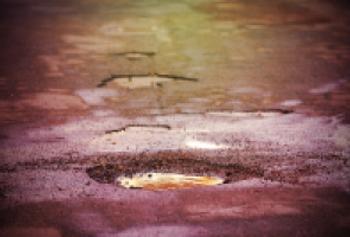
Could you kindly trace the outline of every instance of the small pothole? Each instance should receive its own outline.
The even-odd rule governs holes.
[[[132,160],[120,162],[100,164],[89,168],[86,171],[89,177],[100,183],[106,183],[115,184],[126,188],[163,189],[189,188],[199,186],[203,186],[224,184],[255,177],[262,177],[264,173],[262,169],[255,167],[249,167],[238,163],[230,164],[225,164],[215,163],[204,160],[181,158],[153,158],[144,160]]]

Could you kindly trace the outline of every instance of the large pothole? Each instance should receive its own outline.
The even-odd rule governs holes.
[[[211,176],[200,176],[188,175],[172,173],[139,173],[132,176],[133,177],[128,177],[124,176],[118,177],[117,182],[122,186],[126,188],[139,188],[151,190],[173,189],[188,188],[200,186],[209,186],[218,185],[224,183],[224,179],[219,177]]]
[[[182,158],[152,158],[145,160],[133,160],[116,163],[109,163],[101,164],[88,168],[86,171],[89,177],[100,183],[108,183],[113,184],[127,188],[139,188],[156,190],[167,189],[188,188],[200,186],[208,186],[229,183],[250,178],[263,176],[263,170],[256,167],[249,167],[238,163],[230,164],[223,164],[210,162],[205,160],[201,160]]]

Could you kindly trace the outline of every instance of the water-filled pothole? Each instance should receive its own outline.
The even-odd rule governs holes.
[[[138,173],[130,177],[122,176],[117,178],[117,182],[122,186],[126,188],[140,188],[150,190],[175,189],[186,188],[190,188],[200,186],[210,186],[222,184],[225,180],[219,177],[209,176],[199,176],[187,175],[172,173]]]
[[[203,186],[217,185],[255,177],[262,177],[264,173],[262,169],[255,167],[249,167],[238,163],[230,164],[224,164],[211,162],[206,160],[202,160],[183,158],[153,158],[144,160],[140,159],[136,160],[121,161],[114,163],[107,163],[101,164],[88,168],[86,171],[89,177],[100,183],[106,183],[115,184],[127,188],[138,188],[158,190],[165,189],[190,188],[192,187]]]

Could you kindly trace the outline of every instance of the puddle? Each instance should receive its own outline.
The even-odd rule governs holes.
[[[185,141],[186,146],[190,148],[197,149],[218,150],[216,149],[225,149],[229,148],[228,146],[221,144],[212,143],[210,142],[200,141],[192,139],[189,139]]]
[[[169,82],[171,80],[169,78],[165,78],[153,76],[148,76],[144,77],[139,77],[133,78],[135,77],[129,78],[121,78],[117,80],[112,82],[114,85],[114,83],[121,87],[130,89],[145,88],[151,88],[160,87],[162,84],[163,83]]]
[[[127,157],[119,159],[114,163],[104,163],[88,168],[86,171],[89,177],[100,183],[106,183],[115,184],[127,188],[162,189],[168,189],[189,188],[199,186],[208,186],[234,182],[239,180],[243,180],[255,177],[263,177],[263,170],[255,167],[248,167],[238,163],[228,164],[224,164],[188,158],[180,158],[168,156],[162,156],[158,158],[150,158],[146,155],[142,157]]]
[[[150,190],[180,189],[183,188],[191,188],[201,186],[211,186],[223,184],[224,180],[218,177],[202,176],[192,176],[180,174],[172,173],[139,173],[131,177],[127,177],[123,176],[118,178],[117,180],[120,185],[126,188],[138,188]]]
[[[130,89],[163,87],[162,86],[164,82],[165,83],[173,81],[186,81],[197,82],[198,80],[199,79],[174,75],[160,74],[157,73],[153,74],[144,74],[136,75],[138,74],[113,75],[101,81],[97,86],[98,87],[103,87],[107,85],[108,84],[116,85],[121,87]]]

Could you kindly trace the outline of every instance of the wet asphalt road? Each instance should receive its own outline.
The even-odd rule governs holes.
[[[0,0],[0,200],[0,236],[330,236],[348,236],[350,231],[349,191],[350,187],[350,102],[349,65],[350,9],[347,1],[315,0],[279,0],[266,2],[262,0],[181,1],[155,0],[131,1],[92,0],[78,1]],[[226,182],[218,186],[164,191],[128,190],[113,182],[119,176],[142,172],[163,172],[218,176]]]

